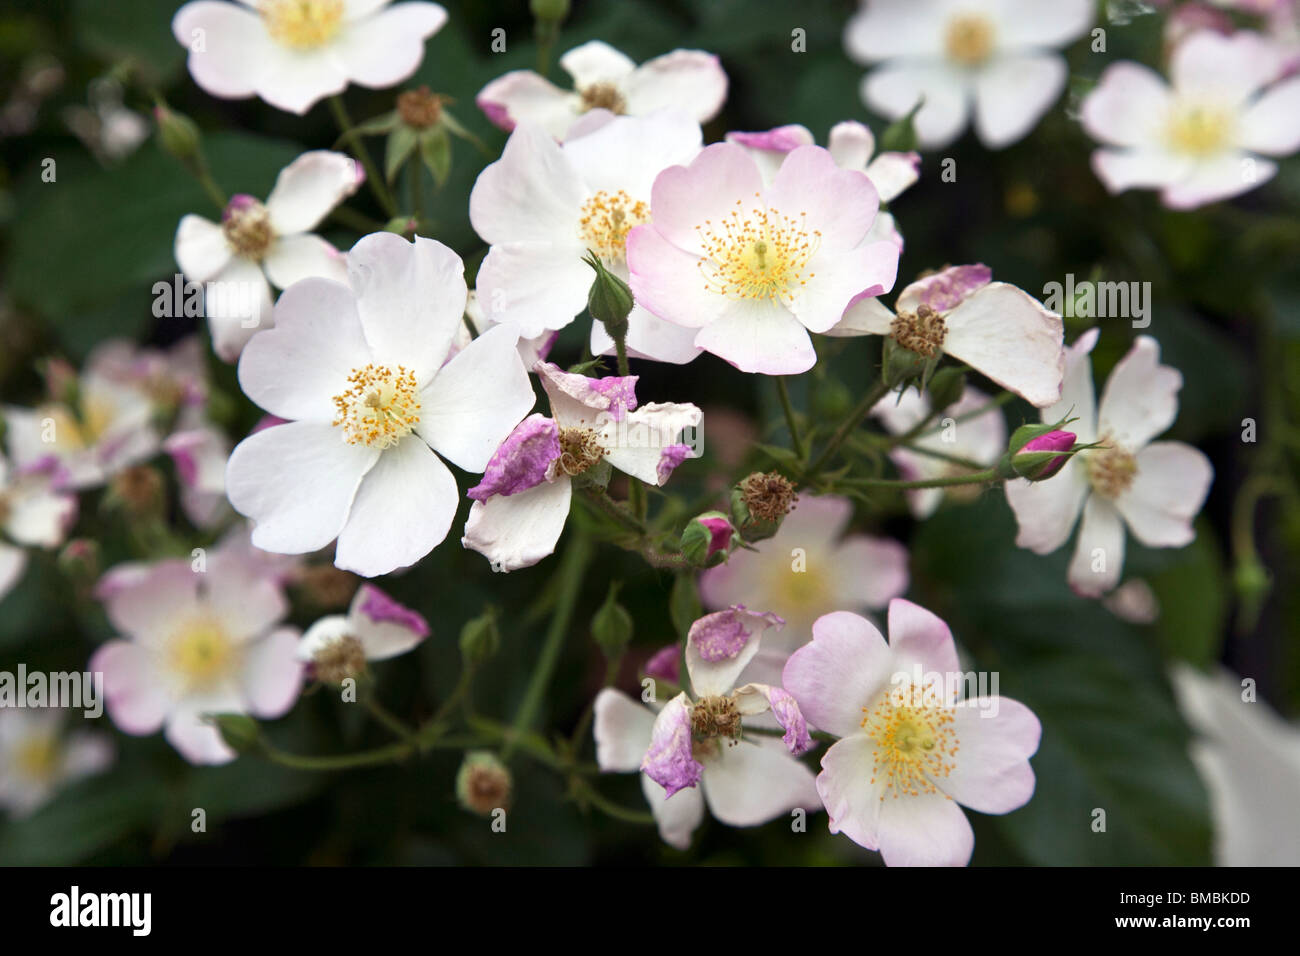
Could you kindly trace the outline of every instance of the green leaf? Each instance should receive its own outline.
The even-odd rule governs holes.
[[[425,166],[429,170],[438,186],[442,187],[446,182],[450,172],[452,157],[450,139],[446,130],[439,127],[434,127],[424,132],[420,138],[421,157]]]

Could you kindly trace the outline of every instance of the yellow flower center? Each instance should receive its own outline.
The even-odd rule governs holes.
[[[829,581],[825,569],[811,569],[796,571],[782,563],[777,566],[775,580],[771,582],[770,589],[778,595],[781,602],[780,607],[793,613],[804,612],[811,614],[829,611],[832,598]]]
[[[1174,108],[1167,122],[1164,135],[1168,144],[1175,152],[1201,157],[1214,154],[1231,145],[1234,123],[1233,115],[1230,111],[1214,106],[1191,104],[1182,104]]]
[[[190,689],[207,688],[232,675],[238,663],[238,648],[220,623],[211,618],[201,617],[187,622],[174,633],[168,646],[167,655],[172,672]]]
[[[399,365],[396,369],[371,364],[353,370],[348,379],[348,388],[333,398],[338,413],[332,424],[343,429],[348,443],[371,445],[382,449],[391,447],[412,432],[420,420],[421,405],[414,373]]]
[[[821,232],[807,229],[806,212],[793,218],[782,215],[777,209],[743,208],[743,201],[737,199],[735,208],[719,223],[708,220],[695,228],[705,253],[699,264],[708,291],[735,299],[773,300],[789,305],[793,297],[815,274],[806,268],[820,246]]]
[[[597,433],[590,428],[570,426],[561,429],[558,436],[561,450],[558,466],[559,470],[570,476],[576,476],[584,473],[599,462],[607,452],[601,445]]]
[[[1125,492],[1131,485],[1137,473],[1137,463],[1134,455],[1114,443],[1108,438],[1103,440],[1109,447],[1100,448],[1089,453],[1087,457],[1088,477],[1095,491],[1106,498],[1115,499]]]
[[[292,49],[305,51],[317,48],[327,43],[337,35],[341,27],[345,10],[344,0],[262,0],[260,8],[268,32],[275,41]]]
[[[33,781],[47,782],[53,779],[58,770],[61,754],[57,739],[52,735],[41,734],[25,741],[18,747],[15,756],[15,766],[21,776]]]
[[[582,241],[603,260],[608,263],[622,262],[625,258],[626,239],[632,229],[650,220],[650,210],[647,202],[632,199],[624,190],[613,192],[602,190],[597,192],[584,203],[580,214],[579,227]]]
[[[941,706],[932,694],[913,688],[894,688],[882,695],[873,707],[864,707],[861,725],[874,743],[871,783],[883,782],[882,801],[891,791],[894,798],[941,792],[934,781],[950,775],[955,766],[958,743],[951,709]]]
[[[946,24],[944,36],[945,53],[949,60],[966,67],[976,67],[985,62],[992,54],[995,44],[995,30],[991,21],[983,15],[972,13],[955,15]]]
[[[83,449],[91,446],[102,437],[112,423],[115,412],[114,406],[101,398],[83,394],[79,407],[75,413],[65,405],[44,406],[39,409],[43,426],[45,418],[52,421],[52,445],[57,448],[70,449]]]
[[[263,203],[247,196],[238,196],[228,205],[223,215],[222,230],[229,246],[239,256],[257,261],[261,260],[269,248],[274,238],[269,212]]]

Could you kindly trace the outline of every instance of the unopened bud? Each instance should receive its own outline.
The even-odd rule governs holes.
[[[729,518],[721,512],[711,511],[697,516],[688,522],[681,536],[680,546],[683,555],[694,567],[705,567],[722,562],[730,546],[735,529]]]
[[[183,163],[190,163],[199,157],[201,134],[196,124],[184,114],[179,113],[160,103],[153,111],[158,130],[160,143],[165,151]]]
[[[489,607],[479,616],[467,622],[460,631],[459,644],[463,660],[467,666],[475,667],[487,662],[496,654],[500,644],[500,635],[497,623],[495,609]]]
[[[605,601],[592,618],[591,625],[592,636],[607,658],[612,660],[619,657],[633,636],[634,625],[630,614],[616,599],[621,582],[611,582]]]
[[[596,278],[589,291],[588,305],[592,316],[604,325],[611,338],[619,341],[626,338],[628,327],[627,319],[633,307],[633,296],[627,283],[606,269],[598,256],[591,254],[583,260],[596,271]]]
[[[1059,429],[1058,424],[1023,425],[1014,431],[1008,443],[1008,450],[997,467],[999,475],[1005,479],[1024,478],[1031,481],[1047,480],[1057,474],[1068,458],[1077,438],[1074,433]]]
[[[535,19],[557,22],[564,20],[568,16],[570,8],[570,0],[530,0],[530,11]]]
[[[84,538],[77,538],[68,542],[58,556],[58,565],[63,572],[73,578],[84,581],[92,581],[98,579],[100,574],[100,552],[98,543],[92,539]],[[0,512],[3,512],[3,502],[0,500]]]
[[[936,372],[930,381],[928,387],[931,409],[937,412],[944,410],[960,401],[966,387],[966,375],[957,367],[947,367]]]
[[[463,808],[480,815],[488,816],[498,809],[508,809],[511,801],[512,779],[508,769],[492,752],[476,751],[467,753],[457,774],[456,783],[457,798]]]
[[[210,718],[215,724],[224,742],[237,753],[248,753],[258,748],[261,736],[259,724],[247,715],[234,713],[216,714]]]

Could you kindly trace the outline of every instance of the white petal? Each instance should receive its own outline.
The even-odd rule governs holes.
[[[995,6],[997,39],[999,45],[1005,48],[1048,47],[1060,47],[1081,36],[1093,22],[1096,13],[1094,0],[1055,0],[1047,4],[1034,0],[1002,0]]]
[[[895,798],[887,792],[881,806],[879,820],[879,843],[882,856],[887,866],[965,866],[969,861],[973,851],[974,837],[969,822],[957,803],[942,793],[935,793]]]
[[[1092,442],[1096,436],[1096,402],[1092,376],[1090,355],[1098,339],[1099,330],[1095,328],[1087,331],[1078,337],[1074,343],[1065,349],[1065,372],[1063,378],[1061,397],[1059,401],[1042,409],[1040,417],[1044,423],[1053,423],[1072,417],[1078,420],[1069,423],[1063,427],[1076,434],[1080,443]]]
[[[700,787],[685,788],[666,799],[666,790],[647,775],[641,774],[643,791],[657,823],[661,838],[672,847],[684,851],[689,849],[693,832],[703,820],[705,808],[705,798]]]
[[[280,172],[266,203],[272,226],[278,235],[287,236],[311,231],[343,200],[354,193],[364,180],[364,170],[356,160],[345,154],[324,150],[314,150],[302,154]]]
[[[888,335],[895,316],[877,297],[865,297],[857,300],[845,311],[839,322],[824,334],[832,336],[850,337],[869,334]]]
[[[346,391],[351,372],[370,363],[370,350],[363,336],[354,294],[345,285],[323,279],[308,279],[283,292],[275,309],[275,326],[250,341],[239,361],[239,383],[247,396],[268,412],[281,418],[329,424],[338,412],[332,397]]]
[[[875,187],[882,202],[891,202],[919,179],[920,156],[916,153],[884,152],[877,157],[866,167],[866,173]]]
[[[487,84],[476,96],[476,103],[497,127],[509,131],[524,123],[532,124],[554,139],[562,139],[579,115],[580,101],[578,97],[561,89],[531,70],[516,70],[509,72]]]
[[[679,110],[702,124],[717,115],[726,99],[728,88],[728,78],[715,55],[703,51],[679,49],[645,62],[621,83],[621,89],[627,103],[627,112],[634,115],[644,115],[660,109]]]
[[[614,688],[604,688],[596,697],[593,708],[594,715],[593,732],[596,748],[596,760],[602,772],[636,772],[649,745],[655,716],[654,711]]]
[[[235,362],[247,343],[259,330],[268,329],[274,324],[271,288],[259,264],[234,255],[223,270],[206,284],[204,302],[214,349],[222,361]]]
[[[26,553],[21,549],[0,542],[0,602],[18,582],[26,567]]]
[[[1203,504],[1213,477],[1213,467],[1203,453],[1189,445],[1178,442],[1154,442],[1137,453],[1137,471],[1132,484],[1115,502],[1135,538],[1150,547],[1179,547],[1194,540],[1193,520]]]
[[[673,364],[686,364],[698,357],[702,350],[694,345],[697,330],[680,326],[660,318],[641,305],[635,305],[628,317],[628,330],[626,344],[629,356]],[[593,355],[614,355],[615,345],[602,323],[593,321],[590,336],[590,348]]]
[[[867,63],[899,57],[937,58],[943,54],[943,11],[938,4],[919,4],[909,0],[875,0],[868,4],[863,4],[846,25],[844,40],[848,55],[859,63]]]
[[[257,522],[251,539],[256,547],[275,553],[307,553],[324,547],[342,531],[362,479],[380,457],[379,449],[346,443],[340,430],[322,422],[289,422],[255,433],[235,447],[227,468],[227,492],[233,508]]]
[[[827,148],[837,165],[844,169],[864,171],[875,150],[875,139],[869,128],[865,124],[855,121],[844,121],[837,124],[831,128],[827,142]]]
[[[1196,162],[1184,177],[1167,185],[1162,194],[1162,200],[1169,208],[1182,210],[1197,208],[1205,204],[1231,198],[1254,189],[1271,179],[1276,173],[1279,166],[1273,161],[1241,152],[1229,152],[1212,159]]]
[[[253,643],[245,652],[244,661],[243,688],[251,713],[261,718],[273,718],[281,716],[289,710],[297,699],[303,678],[304,665],[297,659],[298,633],[294,628],[282,628]]]
[[[1108,66],[1095,87],[1084,99],[1081,108],[1081,119],[1084,129],[1095,139],[1112,146],[1139,146],[1159,142],[1162,133],[1161,124],[1165,120],[1170,103],[1169,89],[1162,77],[1146,66],[1128,60]]]
[[[338,536],[335,560],[336,567],[367,577],[378,576],[413,564],[442,542],[455,516],[458,502],[458,489],[450,471],[420,438],[411,434],[396,446],[385,450],[361,482],[346,522]]]
[[[589,190],[614,192],[622,190],[635,200],[649,201],[655,177],[668,166],[689,164],[701,150],[702,136],[699,124],[681,111],[665,110],[646,116],[615,116],[597,130],[577,139],[570,138],[564,145],[563,152]]]
[[[5,491],[4,503],[8,512],[0,521],[0,526],[15,543],[38,547],[53,548],[61,543],[75,519],[78,511],[78,499],[72,495],[53,492],[44,481],[20,481]]]
[[[947,333],[943,347],[945,352],[968,363],[978,371],[1039,407],[1055,403],[1060,398],[1064,368],[1062,319],[1023,291],[1006,283],[994,282],[978,290],[944,317]]]
[[[216,726],[206,719],[203,711],[191,706],[173,711],[168,715],[164,730],[165,739],[190,763],[198,765],[218,765],[232,762],[238,755],[225,744]]]
[[[1241,115],[1237,145],[1246,150],[1276,156],[1286,156],[1300,150],[1300,77],[1294,77],[1268,90]]]
[[[1183,380],[1181,373],[1173,367],[1161,365],[1159,361],[1159,344],[1153,337],[1143,335],[1138,337],[1131,349],[1112,370],[1102,394],[1098,412],[1098,435],[1110,437],[1124,449],[1135,452],[1172,425],[1178,411],[1178,396]]]
[[[744,372],[781,375],[798,374],[808,370],[816,363],[816,354],[807,330],[785,307],[770,300],[741,299],[729,302],[723,314],[701,330],[696,337],[696,345],[718,356]]]
[[[1097,597],[1112,589],[1119,581],[1124,559],[1124,524],[1119,513],[1110,502],[1098,495],[1092,494],[1087,498],[1074,553],[1067,576],[1070,585],[1075,592],[1086,597]]]
[[[226,98],[250,97],[258,88],[265,60],[272,52],[273,44],[258,14],[247,8],[213,0],[200,0],[182,6],[172,20],[172,30],[176,40],[189,50],[188,68],[196,83],[211,95]]]
[[[1020,139],[1031,130],[1064,89],[1068,71],[1064,58],[1054,54],[1023,54],[999,57],[980,70],[975,79],[976,128],[982,142],[990,149],[1000,149]]]
[[[569,513],[572,483],[564,476],[553,482],[547,482],[511,496],[492,496],[486,502],[474,502],[465,526],[462,545],[485,556],[495,570],[507,572],[531,566],[553,553]]]
[[[152,735],[161,727],[171,704],[165,681],[161,678],[158,655],[147,649],[127,641],[115,640],[101,646],[92,657],[88,667],[93,673],[103,673],[105,706],[115,725],[124,732],[136,736]]]
[[[290,50],[272,41],[264,52],[257,79],[257,94],[266,102],[277,108],[300,115],[307,113],[320,99],[343,92],[348,84],[348,76],[329,48],[302,52]]]
[[[280,237],[273,241],[263,260],[263,266],[270,281],[279,288],[285,289],[307,278],[325,278],[341,284],[347,282],[346,257],[327,241],[313,234],[300,234]]]
[[[1193,162],[1188,157],[1172,154],[1162,148],[1143,147],[1130,150],[1100,149],[1093,152],[1091,159],[1092,168],[1107,190],[1114,194],[1133,188],[1160,188],[1176,182],[1188,176],[1193,168]]]
[[[411,370],[421,385],[427,383],[445,360],[458,327],[462,324],[468,294],[461,257],[440,242],[418,236],[412,244],[394,233],[377,233],[361,238],[347,255],[349,281],[354,291],[364,333],[377,361]]]
[[[470,219],[478,235],[490,244],[518,241],[559,241],[576,233],[578,213],[586,197],[586,191],[575,168],[547,130],[526,121],[518,126],[507,141],[500,160],[487,166],[479,176],[471,193],[469,207]]]
[[[681,450],[679,446],[682,430],[697,430],[703,417],[700,409],[694,405],[677,403],[650,403],[622,416],[618,421],[607,421],[601,432],[602,445],[607,449],[605,457],[615,468],[652,485],[663,485],[680,459],[673,459],[672,452]]]
[[[1019,479],[1005,483],[1005,491],[1008,503],[1015,514],[1018,525],[1016,545],[1039,554],[1047,554],[1062,546],[1069,538],[1090,490],[1085,464],[1076,457],[1069,460],[1055,476],[1044,481],[1035,482]]]
[[[421,394],[422,407],[417,432],[437,451],[465,470],[479,472],[485,469],[494,452],[534,405],[535,396],[517,349],[517,334],[508,328],[498,327],[489,330],[461,351],[440,370]]]
[[[361,85],[372,88],[386,88],[404,81],[415,72],[424,56],[425,41],[445,24],[447,16],[446,10],[436,3],[405,0],[364,19],[350,24],[330,47],[330,52],[348,78]]]
[[[480,267],[476,282],[476,290],[487,319],[493,324],[508,325],[522,338],[532,338],[568,325],[587,307],[588,297],[595,273],[582,259],[585,250],[575,241],[562,243],[535,241],[520,241],[493,245]]]
[[[796,808],[815,809],[819,804],[814,775],[808,768],[786,752],[779,741],[760,737],[760,744],[745,738],[734,746],[724,746],[716,759],[706,761],[702,781],[705,799],[713,816],[721,822],[736,827],[756,826],[783,815]]]
[[[866,734],[855,732],[833,744],[821,759],[822,771],[816,779],[817,792],[827,811],[830,833],[840,833],[867,849],[878,850],[879,819],[882,805],[882,785],[872,782],[875,764],[872,752],[876,745]]]
[[[1179,95],[1233,105],[1244,101],[1278,76],[1281,65],[1279,48],[1260,34],[1243,29],[1230,36],[1224,36],[1212,30],[1202,30],[1193,34],[1177,46],[1170,58],[1170,74],[1173,86]]]
[[[195,282],[205,282],[220,273],[229,263],[233,254],[220,225],[202,217],[191,214],[183,217],[179,224],[174,243],[174,255],[180,269],[185,276]]]
[[[959,136],[966,126],[970,111],[970,95],[965,78],[958,72],[942,64],[926,62],[900,62],[885,64],[867,75],[862,81],[861,94],[866,105],[893,119],[900,118],[911,111],[923,96],[925,103],[916,115],[914,122],[919,142],[925,148],[940,148],[949,144]]]
[[[951,712],[953,722],[951,726],[959,745],[951,773],[934,781],[944,792],[963,805],[983,813],[1000,814],[1009,812],[1025,804],[1033,795],[1036,779],[1027,759],[1037,751],[1041,735],[1041,723],[1031,710],[1017,701],[1001,697],[980,697],[960,702]]]
[[[575,87],[580,89],[598,83],[617,83],[632,73],[637,66],[629,57],[602,41],[593,40],[573,48],[560,57],[559,64],[573,79]]]

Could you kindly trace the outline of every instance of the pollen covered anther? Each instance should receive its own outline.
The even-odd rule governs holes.
[[[599,462],[607,452],[600,444],[597,434],[592,429],[581,427],[567,427],[560,430],[559,437],[561,452],[558,462],[558,468],[564,473],[570,476],[576,476],[584,473]]]
[[[692,732],[695,736],[709,740],[720,738],[740,739],[742,729],[741,716],[733,696],[709,696],[695,703],[691,710]]]
[[[366,661],[364,649],[360,641],[355,636],[345,635],[339,639],[332,641],[319,649],[314,656],[312,661],[314,676],[323,683],[338,684],[350,677],[355,677],[365,671]]]
[[[925,304],[919,306],[915,313],[901,312],[891,321],[890,334],[898,345],[926,358],[931,358],[939,353],[946,337],[946,326],[943,317]]]
[[[807,268],[821,246],[821,232],[808,228],[805,212],[790,218],[775,208],[762,208],[759,204],[745,211],[743,200],[736,200],[736,206],[719,223],[709,219],[695,228],[705,255],[698,264],[709,292],[735,299],[771,300],[789,306],[796,295],[816,274]]]
[[[343,429],[349,444],[365,444],[381,448],[391,447],[413,431],[420,420],[421,405],[414,373],[403,366],[398,366],[394,369],[386,366],[371,364],[353,370],[347,381],[349,388],[333,398],[338,413],[332,424]]]
[[[958,744],[952,712],[925,692],[907,688],[895,688],[882,696],[873,707],[864,707],[861,725],[875,745],[872,752],[873,764],[870,784],[884,783],[881,799],[941,793],[936,781],[950,775],[955,766]]]
[[[617,115],[625,115],[627,107],[626,100],[616,85],[610,83],[595,83],[581,90],[580,97],[582,111],[586,112],[597,108],[607,110]]]
[[[274,238],[274,232],[270,222],[270,215],[265,205],[253,197],[241,194],[233,197],[223,212],[222,221],[222,231],[231,249],[241,257],[259,261],[268,250]]]
[[[650,221],[650,208],[646,202],[632,199],[624,190],[611,191],[601,190],[592,195],[583,205],[579,220],[579,229],[582,241],[603,260],[610,263],[624,261],[628,234],[633,228]]]
[[[776,472],[762,473],[755,472],[743,479],[739,486],[742,501],[751,516],[759,521],[768,522],[778,521],[791,511],[797,501],[794,485],[784,476]]]
[[[1105,498],[1114,499],[1123,494],[1131,485],[1137,473],[1137,461],[1133,454],[1120,447],[1109,438],[1102,441],[1107,445],[1089,453],[1087,457],[1087,469],[1090,482],[1097,493]]]
[[[310,50],[321,46],[333,39],[338,33],[343,23],[345,8],[344,0],[262,0],[258,6],[269,34],[276,42],[296,50]]]

